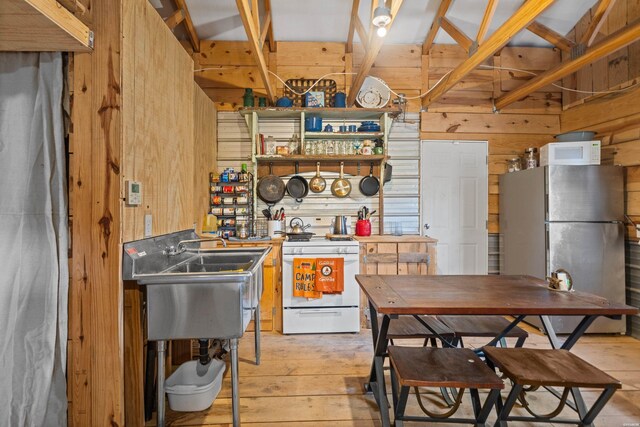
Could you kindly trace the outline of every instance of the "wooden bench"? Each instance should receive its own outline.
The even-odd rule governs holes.
[[[504,385],[501,379],[470,349],[458,348],[408,347],[390,346],[388,350],[391,363],[391,375],[395,425],[401,427],[404,421],[417,421],[457,423],[471,423],[477,426],[484,426],[488,416],[496,402]],[[460,388],[455,404],[445,413],[435,413],[425,407],[422,401],[418,387]],[[455,418],[451,417],[459,408],[464,392],[466,388],[470,389],[471,399],[475,418]],[[405,410],[408,398],[410,387],[415,387],[418,402],[422,410],[427,416],[415,416],[405,415]],[[478,389],[490,389],[486,402],[481,404]]]
[[[420,316],[420,319],[430,327],[428,328],[424,325],[413,316],[401,316],[390,321],[387,333],[387,337],[393,345],[394,340],[401,339],[424,339],[425,347],[430,340],[432,346],[436,347],[436,340],[439,335],[450,340],[454,337],[454,332],[436,318],[432,316]],[[435,335],[429,328],[436,332]]]
[[[460,346],[464,347],[463,337],[496,337],[509,326],[511,322],[500,316],[464,316],[451,315],[447,316],[436,316],[440,321],[453,331]],[[517,338],[515,347],[521,347],[528,336],[527,332],[516,325],[504,337]],[[506,342],[501,340],[502,346],[506,348]]]
[[[584,426],[592,426],[595,418],[617,389],[621,388],[620,382],[567,350],[555,349],[507,348],[483,347],[488,362],[501,370],[514,384],[503,406],[501,399],[497,401],[498,415],[498,423],[504,427],[508,421],[521,421],[574,423]],[[522,393],[526,386],[559,387],[564,388],[559,405],[554,411],[544,415],[537,414],[531,410]],[[583,402],[575,402],[578,410],[579,420],[570,420],[557,417],[565,406],[569,393],[573,392],[574,400],[582,400],[579,393],[572,390],[581,388],[604,389],[591,408],[587,410]],[[532,417],[517,417],[509,415],[518,397]]]

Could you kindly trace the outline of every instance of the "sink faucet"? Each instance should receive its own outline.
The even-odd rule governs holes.
[[[219,237],[207,237],[209,238],[195,239],[183,240],[179,242],[176,246],[168,246],[162,253],[166,255],[171,256],[179,255],[187,250],[186,243],[193,243],[211,241],[220,241],[225,248],[227,247],[227,243],[223,238]]]

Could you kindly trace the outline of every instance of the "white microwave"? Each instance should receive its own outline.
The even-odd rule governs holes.
[[[540,148],[540,166],[553,165],[599,165],[601,161],[601,141],[592,141],[558,142],[549,143]]]

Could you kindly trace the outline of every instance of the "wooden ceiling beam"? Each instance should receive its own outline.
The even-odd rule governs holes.
[[[495,102],[495,107],[499,110],[525,97],[531,93],[560,79],[599,59],[608,55],[640,39],[640,20],[636,20],[634,23],[608,36],[585,50],[584,54],[574,59],[559,64],[546,72],[535,77],[523,85],[499,98]]]
[[[569,52],[575,47],[575,43],[567,38],[558,33],[544,25],[534,21],[527,28],[527,30],[537,35],[550,43],[556,47],[564,51]]]
[[[271,0],[265,0],[265,12],[269,19],[269,24],[267,32],[267,39],[269,42],[269,51],[273,53],[277,51],[277,44],[274,38],[273,31],[273,22],[271,4]]]
[[[530,24],[540,14],[552,4],[555,0],[528,0],[497,30],[490,36],[486,40],[472,55],[431,88],[430,92],[423,98],[423,106],[426,107],[437,100],[467,75],[509,42],[515,35]]]
[[[499,0],[489,0],[487,7],[483,16],[476,38],[476,42],[478,45],[482,43],[485,38],[494,15],[498,5]]]
[[[367,50],[369,45],[368,42],[369,42],[369,38],[368,34],[367,34],[363,24],[359,17],[356,17],[355,22],[356,29],[364,49]]]
[[[172,30],[178,25],[185,19],[185,15],[183,10],[182,9],[178,9],[171,15],[165,20],[165,22],[169,29]]]
[[[474,42],[458,27],[446,17],[442,17],[440,21],[440,27],[450,35],[468,54]]]
[[[356,29],[356,21],[360,21],[358,15],[360,0],[353,0],[350,19],[348,34],[345,50],[346,53],[353,53],[353,42]],[[359,36],[362,41],[362,35],[359,34]],[[361,27],[362,25],[361,21],[360,23]]]
[[[177,9],[181,9],[184,13],[184,24],[188,34],[189,40],[193,48],[194,52],[200,52],[200,40],[198,36],[194,26],[188,9],[185,0],[174,0]]]
[[[605,21],[609,13],[615,4],[615,0],[600,0],[587,29],[581,38],[579,43],[588,47],[592,44]]]
[[[377,56],[384,42],[384,37],[374,37],[366,48],[363,60],[357,74],[354,79],[348,96],[347,105],[352,106],[359,91],[365,79],[374,63]],[[390,8],[391,14],[391,21],[387,26],[387,30],[390,31],[399,10],[404,0],[393,0]]]
[[[440,29],[441,18],[444,17],[452,2],[452,0],[441,0],[440,4],[433,21],[429,31],[423,43],[422,52],[423,55],[427,55],[429,52],[439,29]]]
[[[263,22],[260,28],[262,28],[261,34],[260,37],[260,45],[263,46],[268,35],[268,31],[270,27],[271,23],[271,15],[267,14],[264,18]]]
[[[260,41],[260,34],[254,24],[254,18],[249,4],[249,0],[236,0],[237,7],[245,29],[251,49],[252,54],[257,65],[268,97],[271,102],[275,103],[275,99],[276,93],[270,81],[267,65],[262,51],[262,47]]]

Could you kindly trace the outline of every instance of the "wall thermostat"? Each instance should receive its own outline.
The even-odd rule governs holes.
[[[142,184],[137,181],[126,181],[126,204],[130,206],[140,206],[142,203]]]

